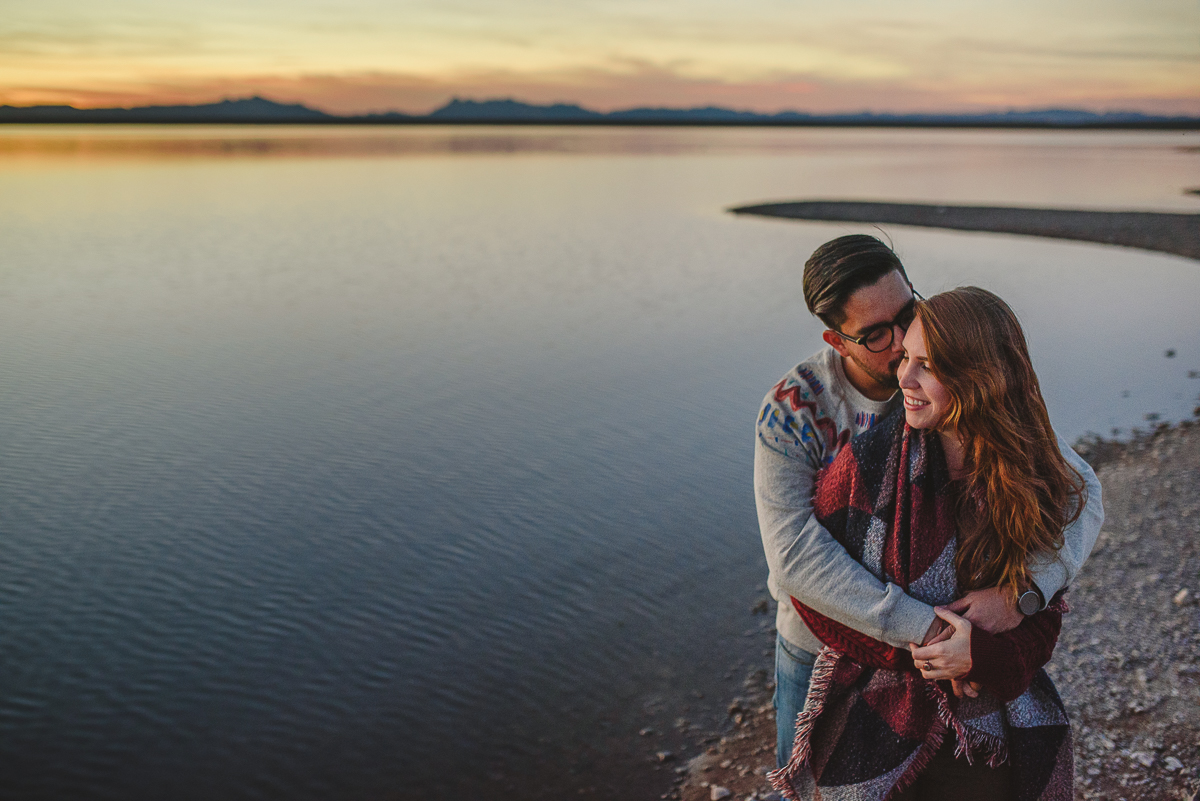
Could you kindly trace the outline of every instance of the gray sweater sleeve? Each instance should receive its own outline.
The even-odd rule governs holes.
[[[1085,505],[1078,518],[1063,531],[1064,544],[1061,550],[1053,554],[1042,553],[1034,555],[1030,561],[1030,572],[1046,604],[1061,589],[1071,583],[1088,557],[1097,539],[1104,520],[1101,486],[1093,470],[1061,437],[1057,437],[1058,445],[1065,459],[1084,479],[1087,496]]]
[[[780,603],[789,603],[788,594],[828,618],[896,647],[906,647],[911,642],[921,642],[935,617],[932,607],[909,596],[895,584],[881,581],[851,556],[814,517],[811,504],[815,474],[813,466],[803,457],[785,455],[766,445],[761,437],[756,439],[754,479],[757,510],[764,550]]]

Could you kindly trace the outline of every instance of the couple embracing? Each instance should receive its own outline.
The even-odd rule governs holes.
[[[786,796],[798,799],[949,799],[1064,800],[1073,798],[1072,736],[1063,705],[1043,667],[1052,654],[1066,607],[1062,596],[1093,547],[1103,519],[1100,488],[1092,470],[1052,430],[1020,325],[1008,305],[987,290],[968,286],[924,299],[914,291],[895,252],[874,237],[852,234],[824,244],[806,262],[803,286],[808,309],[824,323],[826,348],[793,369],[769,392],[758,416],[754,487],[772,594],[778,602],[776,664],[777,762],[771,781]]]

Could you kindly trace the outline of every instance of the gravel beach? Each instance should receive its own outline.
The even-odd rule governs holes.
[[[1075,730],[1076,799],[1195,801],[1200,792],[1200,572],[1200,425],[1186,422],[1125,443],[1080,443],[1080,452],[1093,463],[1104,490],[1106,521],[1095,549],[1067,597],[1072,608],[1048,669],[1068,707]],[[762,666],[747,675],[742,696],[730,702],[726,728],[695,745],[699,754],[679,770],[675,788],[663,797],[695,801],[774,799],[765,775],[774,765],[774,715],[771,702],[773,663],[765,658]]]
[[[897,224],[983,232],[1008,233],[1095,242],[1163,252],[1200,260],[1200,214],[967,206],[819,200],[815,201],[771,203],[730,208],[731,213],[805,220]]]

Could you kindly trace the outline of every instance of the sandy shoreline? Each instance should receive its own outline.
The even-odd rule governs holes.
[[[1186,422],[1125,443],[1080,444],[1081,453],[1092,462],[1103,487],[1106,521],[1099,540],[1068,598],[1073,612],[1068,615],[1052,661],[1047,668],[1067,704],[1075,729],[1076,799],[1195,800],[1200,794],[1200,577],[1200,425]],[[694,756],[680,772],[676,787],[663,797],[696,801],[774,799],[764,774],[774,767],[774,721],[770,683],[762,683],[731,702],[725,732],[695,745]],[[762,670],[772,670],[773,663],[765,658]]]
[[[1094,242],[1168,253],[1200,260],[1200,214],[1114,211],[1102,211],[841,201],[797,201],[742,206],[729,209],[731,213],[805,220],[896,224],[971,231],[1018,234]]]

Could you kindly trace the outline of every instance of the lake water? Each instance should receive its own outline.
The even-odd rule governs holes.
[[[0,796],[6,798],[217,799],[657,799],[673,776],[652,758],[717,730],[747,671],[765,665],[771,617],[751,614],[765,580],[751,489],[752,426],[762,395],[788,368],[817,349],[820,329],[802,306],[801,264],[821,241],[870,226],[734,218],[725,207],[768,200],[848,198],[1196,212],[1200,161],[1197,133],[1152,133],[733,129],[0,127]],[[1200,262],[1084,243],[895,227],[885,230],[923,295],[970,282],[998,291],[1022,316],[1055,426],[1069,439],[1191,417],[1200,389]]]

